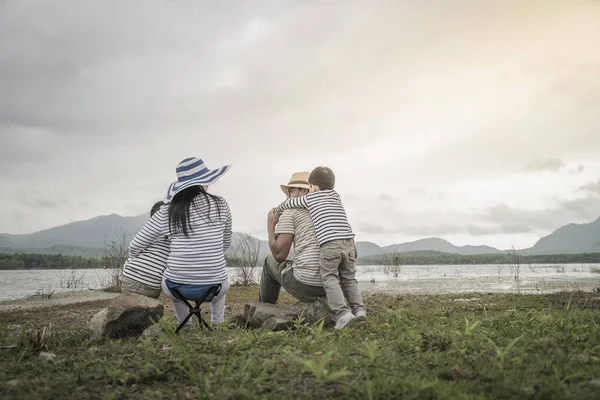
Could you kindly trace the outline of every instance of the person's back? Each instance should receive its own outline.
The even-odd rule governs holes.
[[[192,290],[199,291],[211,285],[221,285],[220,293],[211,300],[211,318],[214,324],[223,322],[224,316],[225,295],[230,285],[224,254],[230,245],[232,237],[232,219],[228,204],[223,198],[208,193],[207,188],[229,169],[229,166],[210,171],[199,158],[189,158],[182,161],[177,168],[177,181],[173,182],[169,188],[166,200],[168,204],[159,209],[130,243],[130,253],[135,257],[161,236],[169,236],[171,242],[170,251],[162,285],[163,293],[172,299],[175,307],[177,318],[180,323],[187,316],[188,310],[184,303],[172,294],[169,285],[186,285]]]
[[[293,235],[293,256],[289,257],[293,259],[294,265],[293,271],[296,279],[301,282],[310,286],[322,286],[322,282],[320,272],[318,267],[320,250],[314,227],[309,212],[304,209],[293,209],[284,211],[275,229],[275,235],[285,234],[289,234]]]
[[[307,209],[313,222],[319,245],[335,240],[353,239],[355,236],[348,221],[346,213],[339,195],[334,189],[328,190],[320,190],[312,192],[300,197],[290,199],[275,209],[279,214],[288,207],[293,208],[295,207]]]
[[[225,257],[224,252],[230,245],[232,237],[231,226],[231,216],[228,204],[223,198],[214,199],[196,196],[190,208],[188,237],[181,232],[171,234],[171,250],[164,276],[174,282],[188,284],[207,284],[221,282],[227,278]]]
[[[169,224],[169,205],[163,206],[149,221],[141,232],[142,236],[136,236],[130,246],[130,250],[135,256],[145,243],[144,239],[150,235],[166,236],[170,237],[170,252],[164,273],[164,277],[176,283],[189,284],[209,284],[223,282],[227,277],[224,253],[231,243],[231,215],[227,202],[221,198],[205,198],[201,196],[195,196],[189,210],[189,226],[184,230],[175,230],[173,224]]]

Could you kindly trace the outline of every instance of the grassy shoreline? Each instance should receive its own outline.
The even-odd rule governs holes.
[[[90,341],[84,323],[108,301],[0,313],[0,398],[74,398],[97,399],[138,398],[150,399],[183,398],[446,398],[560,398],[587,399],[598,398],[600,389],[600,334],[600,294],[573,292],[537,295],[499,294],[414,295],[365,293],[365,302],[370,309],[368,329],[356,327],[341,332],[323,329],[319,325],[301,326],[298,330],[277,333],[224,326],[210,333],[196,329],[179,336],[172,335],[174,325],[171,306],[166,302],[165,317],[161,323],[166,332],[157,340],[120,340],[100,342]],[[238,314],[246,301],[256,299],[257,287],[233,287],[228,298],[228,317]],[[57,355],[55,361],[42,361],[38,355],[43,350]],[[283,295],[282,303],[293,303],[292,297]]]

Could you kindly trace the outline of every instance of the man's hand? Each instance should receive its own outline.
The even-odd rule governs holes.
[[[267,221],[268,227],[270,227],[274,228],[277,224],[279,220],[280,216],[280,215],[275,212],[275,209],[273,209],[269,212]]]

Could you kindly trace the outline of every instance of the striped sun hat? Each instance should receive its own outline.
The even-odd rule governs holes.
[[[166,203],[170,202],[177,193],[192,186],[205,186],[213,184],[231,168],[231,165],[227,165],[217,169],[212,170],[208,169],[202,159],[195,157],[187,158],[180,162],[176,168],[177,180],[169,186],[164,202]]]

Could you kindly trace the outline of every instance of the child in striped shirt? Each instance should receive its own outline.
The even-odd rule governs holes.
[[[130,256],[126,261],[123,268],[121,279],[122,292],[129,292],[141,294],[149,297],[158,298],[162,290],[161,285],[168,258],[170,253],[170,239],[163,235],[138,254]],[[151,217],[165,204],[161,201],[153,205],[150,214]]]
[[[320,247],[320,267],[321,277],[327,297],[328,304],[336,319],[336,329],[341,329],[357,319],[362,321],[366,320],[366,312],[355,275],[356,271],[355,267],[356,251],[354,240],[354,234],[348,220],[339,195],[334,189],[335,183],[335,176],[332,170],[326,167],[316,167],[309,176],[310,192],[303,196],[289,199],[275,208],[275,212],[281,215],[285,209],[296,208],[304,208],[308,210],[314,225],[318,242]],[[344,298],[348,300],[350,307],[346,305]]]

